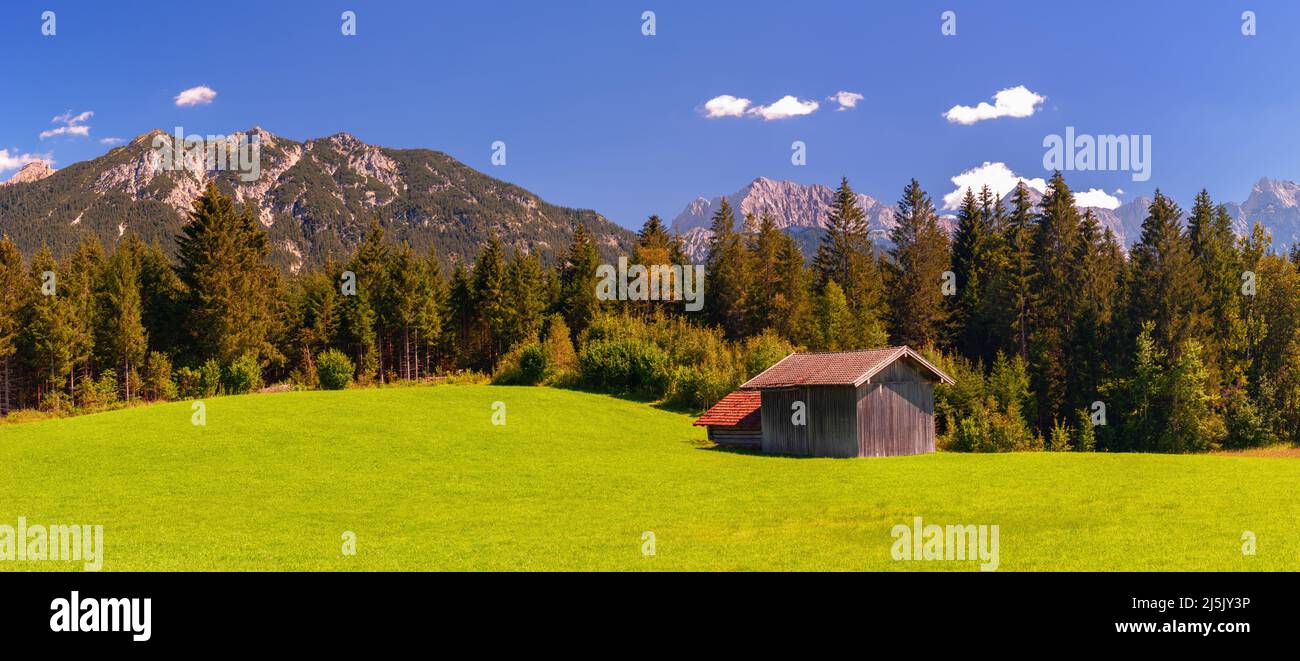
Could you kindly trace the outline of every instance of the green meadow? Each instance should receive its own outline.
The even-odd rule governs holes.
[[[0,524],[87,524],[104,526],[104,570],[977,570],[978,561],[894,561],[891,530],[896,524],[999,525],[999,570],[1296,570],[1300,562],[1300,462],[1284,457],[1027,453],[992,455],[949,454],[875,459],[802,459],[713,449],[690,416],[619,398],[548,388],[442,385],[329,392],[296,392],[207,399],[205,426],[192,425],[190,401],[148,406],[79,417],[0,426]],[[5,561],[0,570],[70,570],[81,563]],[[1256,555],[1242,554],[1243,532],[1256,536]],[[505,425],[493,425],[494,402],[505,403]],[[355,533],[355,556],[343,553],[344,532]]]

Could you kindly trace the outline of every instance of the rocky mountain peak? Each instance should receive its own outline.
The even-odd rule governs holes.
[[[37,160],[26,164],[19,170],[7,181],[2,185],[7,185],[37,181],[45,178],[53,174],[55,170],[51,168],[47,162],[42,160]]]

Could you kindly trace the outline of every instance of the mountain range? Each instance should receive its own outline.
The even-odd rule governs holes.
[[[273,261],[292,273],[329,255],[345,259],[373,221],[380,222],[389,238],[408,241],[420,253],[434,246],[445,260],[472,260],[486,239],[495,233],[506,247],[538,254],[549,263],[566,250],[578,223],[586,226],[606,258],[630,249],[635,235],[593,211],[553,206],[527,190],[481,173],[443,153],[425,149],[392,149],[369,145],[346,133],[301,142],[277,136],[257,127],[225,137],[228,143],[256,137],[260,146],[260,176],[245,182],[238,171],[209,169],[202,163],[172,169],[160,168],[152,144],[164,132],[154,130],[95,158],[52,171],[44,162],[29,163],[0,187],[0,233],[8,234],[29,257],[44,243],[58,254],[70,250],[88,231],[110,246],[130,231],[171,251],[193,201],[211,181],[241,204],[251,207],[271,238]]]
[[[725,196],[733,209],[737,229],[742,227],[745,214],[772,213],[779,227],[796,239],[810,260],[824,231],[826,219],[834,200],[834,190],[820,184],[808,185],[759,177],[736,192]],[[1223,203],[1234,222],[1234,229],[1240,236],[1248,233],[1254,222],[1259,221],[1272,233],[1275,244],[1284,245],[1300,241],[1300,183],[1263,178],[1256,183],[1246,201]],[[713,213],[719,208],[723,195],[710,198],[700,197],[689,203],[672,221],[671,226],[681,234],[687,253],[695,260],[703,260],[712,233],[709,227]],[[1103,227],[1111,229],[1125,249],[1140,240],[1142,223],[1152,199],[1140,195],[1113,209],[1098,207],[1080,207],[1091,209]],[[878,246],[887,246],[889,232],[896,225],[893,208],[866,194],[857,193],[858,203],[865,213],[870,237]],[[943,214],[940,224],[951,233],[956,228],[956,217]],[[1030,199],[1036,206],[1042,197],[1042,193],[1030,188]],[[1009,206],[1011,193],[1003,197],[1003,203]],[[1191,205],[1180,204],[1185,216]]]
[[[8,234],[29,257],[44,243],[58,253],[68,252],[88,231],[110,246],[130,232],[171,249],[194,199],[210,181],[253,211],[272,239],[272,260],[292,273],[326,258],[347,256],[374,220],[380,222],[390,238],[409,241],[418,252],[435,247],[446,261],[470,261],[493,233],[509,248],[537,254],[550,264],[566,249],[578,223],[589,229],[606,261],[630,250],[636,235],[593,211],[551,205],[529,191],[479,172],[446,154],[426,149],[393,149],[366,144],[346,132],[299,142],[256,128],[227,136],[228,141],[257,138],[261,146],[260,176],[245,182],[238,172],[196,166],[158,169],[152,144],[164,132],[154,129],[99,157],[56,170],[40,160],[28,164],[0,186],[0,234]],[[810,260],[819,244],[835,194],[831,187],[759,177],[727,196],[740,229],[746,214],[771,213],[781,229],[795,238]],[[1300,183],[1260,178],[1245,201],[1224,203],[1240,235],[1258,220],[1282,246],[1300,241]],[[707,251],[710,221],[723,195],[692,200],[671,222],[693,261],[702,262]],[[1090,207],[1104,227],[1110,228],[1126,248],[1138,241],[1150,198],[1137,197],[1113,209]],[[894,225],[894,206],[858,192],[872,241],[884,248]],[[955,217],[944,214],[939,221],[950,232],[957,226]],[[1042,195],[1031,188],[1031,199],[1036,205]]]

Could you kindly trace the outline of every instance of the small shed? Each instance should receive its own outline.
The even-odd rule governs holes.
[[[741,386],[741,391],[759,395],[760,448],[765,452],[820,457],[855,457],[912,455],[935,451],[933,386],[938,383],[954,384],[954,380],[907,346],[859,351],[791,354]]]
[[[739,390],[728,394],[692,424],[707,427],[708,439],[719,445],[732,446],[758,449],[761,445],[761,433],[760,414],[761,394],[756,391]]]

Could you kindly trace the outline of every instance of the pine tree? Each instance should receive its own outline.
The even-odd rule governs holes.
[[[1079,233],[1080,221],[1072,193],[1060,173],[1056,171],[1041,202],[1034,234],[1034,253],[1035,257],[1030,345],[1030,358],[1033,388],[1037,396],[1037,426],[1045,435],[1051,432],[1053,424],[1068,412],[1066,405],[1070,341],[1076,318],[1076,306],[1080,296],[1077,280],[1076,258],[1079,252]]]
[[[1235,359],[1242,354],[1244,335],[1238,315],[1237,299],[1240,295],[1240,277],[1241,269],[1230,215],[1222,205],[1214,205],[1207,191],[1203,189],[1197,196],[1188,220],[1188,233],[1191,253],[1198,270],[1197,276],[1202,292],[1199,300],[1205,305],[1203,322],[1199,325],[1207,332],[1203,332],[1206,364],[1211,371],[1211,383],[1223,383],[1233,380],[1232,372],[1244,372],[1244,366]]]
[[[1067,356],[1068,366],[1064,406],[1066,410],[1085,408],[1097,398],[1101,386],[1112,370],[1123,366],[1112,365],[1107,359],[1113,330],[1113,306],[1119,281],[1119,269],[1123,259],[1122,252],[1110,228],[1103,231],[1092,210],[1088,209],[1081,219],[1074,263],[1074,279],[1078,293],[1072,314],[1073,322]]]
[[[502,246],[494,233],[478,255],[473,271],[474,313],[473,327],[481,342],[482,353],[479,357],[479,366],[489,370],[505,351],[508,343],[507,330],[511,314],[511,304],[507,300],[507,278]]]
[[[1216,411],[1217,396],[1212,392],[1208,382],[1208,373],[1202,360],[1200,343],[1195,340],[1187,340],[1181,350],[1168,375],[1168,405],[1167,426],[1160,437],[1157,447],[1161,452],[1204,452],[1218,448],[1224,435],[1223,424]]]
[[[948,236],[939,225],[932,201],[913,178],[905,188],[895,216],[897,223],[889,235],[895,246],[890,251],[888,301],[890,325],[889,335],[895,343],[918,347],[937,345],[945,319],[944,293],[942,289],[944,272],[948,269],[950,261]]]
[[[886,345],[885,321],[887,317],[885,289],[878,258],[869,237],[865,214],[858,203],[856,194],[849,185],[846,178],[842,178],[828,217],[826,230],[813,262],[816,284],[819,290],[832,280],[841,285],[854,320],[853,331],[841,341],[846,348],[866,348]]]
[[[129,401],[133,398],[131,375],[144,358],[147,347],[147,339],[142,320],[142,305],[140,293],[138,264],[130,251],[118,249],[108,261],[101,303],[101,334],[106,354],[111,357],[113,366],[121,368],[119,376],[124,400]]]
[[[738,338],[748,333],[749,325],[745,315],[746,307],[745,297],[750,279],[749,253],[746,249],[743,235],[734,230],[734,213],[725,196],[711,220],[711,235],[705,269],[705,282],[709,284],[705,307],[709,324],[721,327],[728,338]]]
[[[1141,240],[1131,250],[1132,268],[1130,286],[1131,322],[1154,322],[1154,336],[1163,351],[1175,361],[1185,340],[1198,338],[1203,330],[1199,321],[1199,312],[1203,307],[1203,290],[1188,238],[1181,230],[1181,211],[1175,203],[1157,190],[1142,226]]]
[[[102,244],[91,235],[84,235],[78,247],[62,266],[61,271],[63,276],[62,289],[72,309],[70,320],[70,336],[73,367],[70,377],[69,389],[75,392],[78,379],[94,379],[92,360],[95,350],[95,331],[98,321],[98,290],[103,282],[104,256]]]
[[[506,347],[512,347],[521,342],[539,337],[547,303],[544,290],[545,276],[539,259],[534,255],[516,251],[507,267],[507,296],[511,304],[506,336]]]
[[[998,332],[1007,332],[1008,341],[1004,343],[1004,349],[1019,356],[1027,362],[1029,358],[1029,340],[1034,287],[1034,253],[1035,215],[1029,196],[1029,190],[1023,181],[1018,183],[1012,197],[1012,203],[1003,232],[1003,242],[1006,252],[1006,267],[999,272],[996,297],[1005,315]]]
[[[58,409],[58,390],[71,382],[70,374],[74,366],[75,322],[75,309],[58,284],[59,266],[48,246],[43,245],[32,261],[28,287],[32,294],[23,320],[25,353],[31,368],[39,377],[44,385],[38,389],[38,396],[43,402],[48,397]],[[50,294],[41,290],[46,280],[46,273],[54,273],[54,288]]]
[[[6,294],[0,298],[0,417],[6,416],[15,407],[16,373],[16,359],[22,327],[20,315],[27,302],[29,290],[22,256],[14,242],[5,234],[0,240],[0,291]]]
[[[280,292],[280,274],[268,261],[270,247],[268,239],[249,207],[237,213],[233,200],[210,183],[205,191],[194,203],[190,218],[177,240],[180,264],[177,272],[189,293],[187,323],[191,345],[197,356],[214,358],[226,365],[250,353],[264,362],[284,359],[272,341],[278,331]]]
[[[559,308],[575,340],[589,326],[601,307],[596,292],[596,273],[599,263],[599,256],[585,228],[580,224],[575,228],[572,244],[562,266],[560,277]]]
[[[991,194],[985,186],[978,201],[971,189],[967,189],[957,213],[958,224],[953,240],[951,269],[955,277],[957,294],[947,298],[953,344],[964,355],[985,365],[991,361],[997,350],[989,318],[989,285],[993,272],[996,246],[993,225],[993,210],[990,202]]]
[[[854,325],[852,314],[843,291],[833,279],[828,281],[817,296],[814,319],[818,334],[816,348],[822,351],[839,351],[850,347]]]

